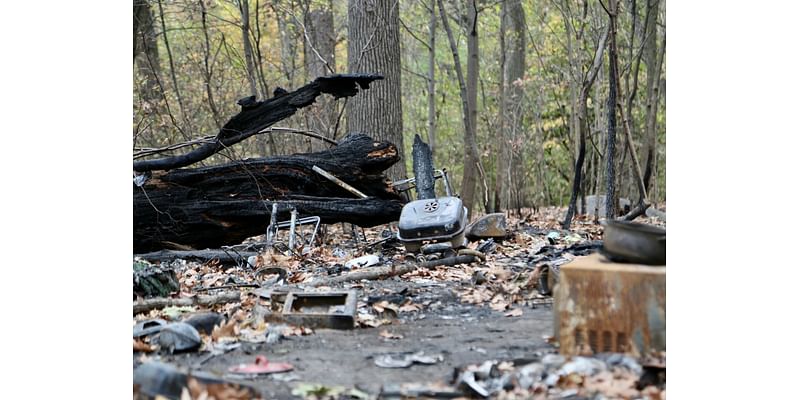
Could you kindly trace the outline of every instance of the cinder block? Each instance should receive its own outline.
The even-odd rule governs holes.
[[[666,351],[666,267],[615,263],[609,261],[598,253],[578,258],[560,268],[559,282],[554,291],[554,321],[555,337],[559,342],[561,354],[577,355],[588,346],[594,352],[619,352],[642,356],[654,351]]]

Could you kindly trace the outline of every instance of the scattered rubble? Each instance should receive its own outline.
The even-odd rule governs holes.
[[[151,390],[154,384],[135,379],[140,395],[180,398],[183,390],[198,391],[201,385],[229,385],[231,396],[246,387],[229,375],[238,365],[281,369],[276,360],[290,362],[294,372],[261,377],[257,374],[234,374],[257,388],[249,398],[338,398],[394,398],[411,397],[452,398],[459,396],[502,398],[662,398],[665,394],[665,358],[646,361],[617,354],[595,354],[589,357],[564,357],[540,332],[529,337],[515,336],[513,346],[504,344],[512,333],[507,324],[552,325],[553,298],[549,294],[563,266],[576,258],[601,251],[603,226],[595,225],[589,217],[577,217],[570,232],[560,230],[561,209],[543,209],[536,213],[504,216],[506,235],[473,241],[460,249],[447,242],[422,246],[419,252],[409,253],[403,243],[396,240],[397,226],[390,224],[356,232],[343,224],[320,226],[313,241],[297,238],[297,251],[289,252],[279,246],[263,247],[267,234],[248,239],[238,251],[256,251],[233,265],[217,260],[153,261],[173,269],[179,287],[168,296],[134,300],[134,365],[139,375],[160,362],[193,367],[191,376],[186,372],[168,372],[167,376],[179,376],[179,390]],[[319,365],[312,348],[341,360]],[[341,372],[328,377],[323,371],[335,368],[354,374],[353,380],[342,380]],[[370,349],[368,365],[350,366],[365,349]],[[412,381],[394,381],[386,376],[400,368]],[[275,243],[286,242],[286,238],[275,236]],[[490,326],[478,329],[477,323]]]

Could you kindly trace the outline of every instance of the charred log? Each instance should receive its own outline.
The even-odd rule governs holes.
[[[400,159],[396,147],[389,142],[375,142],[368,136],[361,134],[350,134],[332,149],[315,153],[243,160],[228,164],[194,169],[180,169],[167,172],[153,172],[149,179],[140,186],[134,186],[134,252],[140,252],[156,250],[176,244],[198,249],[239,243],[248,237],[264,233],[269,222],[273,202],[279,202],[278,220],[288,219],[290,207],[295,207],[302,216],[318,215],[324,223],[347,222],[362,226],[373,226],[397,220],[403,204],[402,199],[383,175],[383,171]],[[351,193],[313,171],[315,164],[369,196],[365,199],[355,199]]]

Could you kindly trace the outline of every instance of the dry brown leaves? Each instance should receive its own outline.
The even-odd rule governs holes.
[[[139,339],[133,339],[133,351],[136,352],[142,352],[146,353],[153,352],[155,349],[150,344],[146,343]]]
[[[202,383],[194,378],[190,377],[188,381],[188,387],[184,388],[181,394],[181,400],[209,400],[213,399],[218,400],[247,400],[253,398],[253,394],[247,389],[231,383],[207,384]]]
[[[374,315],[366,313],[359,313],[356,317],[356,321],[359,327],[378,327],[384,325],[388,325],[392,323],[391,319],[377,317]]]

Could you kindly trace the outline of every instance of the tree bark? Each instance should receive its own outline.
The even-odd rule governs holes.
[[[399,152],[400,158],[404,159],[401,83],[399,27],[399,0],[348,0],[348,68],[351,73],[369,71],[383,75],[387,80],[361,96],[347,101],[347,132],[367,132],[376,135],[376,139],[385,140],[396,144]],[[387,174],[393,179],[401,179],[407,176],[405,163],[401,162],[393,166]]]
[[[265,98],[267,93],[259,93],[258,89],[256,68],[252,45],[250,39],[250,19],[249,4],[248,0],[239,0],[238,4],[240,11],[242,23],[242,35],[243,47],[245,58],[247,76],[250,89],[250,94],[256,96],[256,98]]]
[[[145,101],[152,102],[156,102],[162,98],[159,88],[160,65],[154,19],[148,0],[134,0],[133,5],[134,31],[134,63],[138,66],[139,70],[144,76],[144,84],[141,94]]]
[[[504,135],[507,140],[503,176],[505,180],[501,192],[500,209],[512,207],[510,193],[511,187],[520,188],[525,187],[523,161],[520,143],[523,134],[522,115],[523,88],[518,84],[519,80],[523,79],[526,65],[526,26],[525,13],[520,0],[513,0],[508,2],[507,22],[506,27],[511,29],[505,34],[508,42],[503,85],[505,86],[503,108],[505,121],[504,126],[509,134]],[[517,199],[515,206],[519,209],[522,205],[520,199]]]
[[[437,0],[440,14],[448,39],[453,57],[456,74],[458,78],[462,104],[462,116],[465,129],[464,140],[465,161],[461,187],[461,198],[467,210],[474,210],[472,208],[475,192],[478,156],[477,146],[475,142],[477,117],[476,109],[477,97],[477,70],[478,64],[477,43],[477,9],[474,1],[470,4],[467,21],[468,39],[468,76],[465,80],[456,42],[450,26],[442,0]]]
[[[616,81],[619,75],[617,69],[616,27],[617,9],[617,5],[616,0],[610,0],[608,13],[609,17],[610,30],[609,51],[609,95],[607,103],[608,126],[607,130],[606,167],[606,219],[610,220],[615,218],[617,214],[618,199],[615,184],[616,175],[615,171],[616,135],[616,106],[617,88],[618,84]]]
[[[373,226],[397,220],[404,202],[388,183],[382,172],[399,160],[397,148],[389,142],[374,142],[368,135],[352,134],[343,139],[338,146],[323,152],[243,160],[229,164],[193,169],[180,169],[167,172],[156,172],[141,186],[134,186],[134,251],[139,252],[158,250],[172,244],[178,244],[197,249],[242,243],[245,238],[264,233],[269,222],[272,202],[278,202],[281,218],[287,218],[289,207],[296,207],[303,216],[319,215],[324,223],[347,222],[363,226]],[[315,165],[325,170],[371,197],[365,199],[354,199],[352,194],[313,171]]]
[[[436,117],[435,94],[435,60],[436,53],[435,48],[436,26],[437,17],[436,12],[436,1],[430,0],[430,7],[429,34],[429,40],[428,45],[429,49],[428,68],[428,121],[427,125],[428,131],[428,144],[430,148],[432,160],[435,160],[436,144]]]
[[[218,128],[222,127],[220,112],[216,104],[216,103],[211,85],[211,80],[213,73],[213,69],[211,65],[211,43],[208,29],[207,18],[207,11],[204,2],[206,0],[199,0],[199,4],[201,8],[201,17],[204,39],[204,55],[203,64],[204,68],[203,75],[208,104],[215,124]]]
[[[494,147],[495,163],[494,195],[492,209],[486,212],[501,212],[504,206],[506,208],[507,198],[504,192],[504,183],[506,183],[506,172],[509,161],[508,137],[506,129],[507,120],[506,109],[506,101],[505,97],[507,84],[506,75],[506,32],[509,18],[507,17],[508,9],[508,1],[504,1],[501,5],[501,9],[499,33],[499,52],[498,107],[498,122],[496,130]]]
[[[335,35],[332,11],[319,9],[307,12],[304,17],[305,33],[304,50],[306,71],[308,76],[322,76],[334,73],[335,69]],[[331,139],[333,138],[333,130],[338,116],[336,104],[332,99],[322,98],[307,112],[308,118],[308,128],[312,131]],[[318,141],[311,141],[311,151],[319,151],[329,147]]]
[[[665,38],[659,49],[657,34],[657,23],[659,11],[659,0],[652,0],[648,2],[649,12],[653,14],[645,31],[645,42],[644,57],[647,71],[646,84],[646,96],[645,139],[646,143],[645,168],[643,180],[645,187],[649,193],[657,143],[656,120],[660,96],[660,79],[665,49]]]

